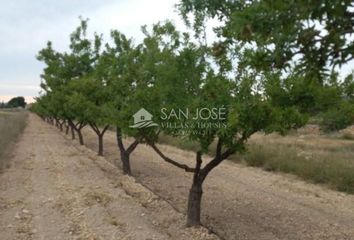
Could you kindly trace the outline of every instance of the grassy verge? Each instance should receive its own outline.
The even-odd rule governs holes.
[[[354,159],[347,158],[344,152],[348,150],[343,148],[343,152],[328,152],[324,155],[306,154],[306,152],[300,151],[296,148],[283,145],[269,145],[251,144],[249,148],[248,152],[242,156],[242,161],[251,166],[260,167],[268,171],[275,171],[293,174],[298,176],[313,183],[317,183],[326,184],[336,190],[354,194]],[[344,155],[341,158],[340,155]]]
[[[241,155],[233,155],[229,160],[250,165],[248,166],[259,167],[267,171],[283,172],[295,175],[307,181],[314,183],[325,184],[331,188],[340,191],[354,194],[354,144],[341,145],[336,139],[331,140],[325,139],[327,141],[334,141],[334,145],[313,145],[319,139],[311,139],[303,141],[301,145],[292,141],[297,138],[293,136],[289,137],[272,139],[272,136],[265,136],[258,140],[248,142],[247,152]],[[174,138],[167,136],[161,136],[160,143],[166,144],[178,147],[182,149],[195,151],[198,147],[197,144],[186,139]],[[290,142],[288,138],[293,138]],[[213,149],[215,146],[211,146]]]
[[[0,111],[0,171],[3,171],[7,167],[9,167],[9,162],[11,147],[16,141],[22,132],[24,128],[26,123],[27,113],[26,111]]]

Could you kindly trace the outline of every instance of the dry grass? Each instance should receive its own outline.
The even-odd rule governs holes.
[[[289,173],[296,175],[305,180],[315,183],[325,184],[330,187],[339,191],[350,193],[354,193],[354,142],[331,137],[326,135],[314,134],[303,135],[296,134],[284,137],[274,134],[266,136],[261,134],[257,134],[250,139],[248,146],[248,150],[241,158],[243,162],[251,166],[260,167],[268,171],[273,171]]]
[[[293,174],[301,178],[310,182],[324,184],[336,190],[354,194],[354,141],[349,141],[349,137],[335,138],[327,135],[315,134],[302,134],[294,133],[284,137],[274,134],[268,135],[256,134],[248,141],[246,154],[237,154],[231,157],[230,160],[239,162],[256,167],[260,167],[267,171],[273,171]],[[175,139],[163,136],[161,143],[169,144],[183,149],[196,151],[197,144],[187,140]],[[215,144],[211,146],[210,153],[215,148]]]
[[[342,134],[341,138],[345,140],[354,140],[354,134],[352,133],[346,132]]]
[[[15,143],[17,139],[22,132],[26,124],[27,112],[22,110],[23,111],[0,111],[0,171],[9,166],[9,160],[11,146]]]
[[[242,161],[251,166],[260,167],[268,171],[275,171],[289,173],[296,175],[311,182],[325,184],[336,190],[350,193],[354,193],[354,166],[353,153],[348,154],[346,148],[342,151],[334,152],[328,151],[327,154],[320,153],[316,154],[310,151],[304,151],[297,148],[283,145],[279,145],[251,144],[249,148],[248,152],[242,156]]]

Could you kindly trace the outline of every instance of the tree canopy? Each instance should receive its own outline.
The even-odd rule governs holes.
[[[182,14],[188,21],[188,13],[193,12],[195,16],[195,27],[199,26],[204,22],[200,19],[209,18],[217,18],[224,23],[221,27],[217,29],[218,34],[228,41],[244,45],[248,43],[247,52],[248,56],[247,61],[258,67],[274,69],[286,69],[295,63],[295,70],[302,74],[306,74],[312,77],[319,77],[329,73],[334,67],[343,65],[354,58],[354,40],[351,36],[354,32],[354,3],[349,0],[327,1],[244,1],[182,0],[179,7]]]
[[[15,97],[11,99],[7,102],[6,107],[13,108],[15,108],[20,107],[25,108],[25,107],[27,103],[25,102],[25,98],[21,96],[17,97]]]

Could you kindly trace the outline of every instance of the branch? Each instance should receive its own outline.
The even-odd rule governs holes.
[[[98,128],[95,123],[89,123],[89,124],[93,130],[94,130],[97,135],[101,134],[100,133]]]
[[[175,166],[185,170],[187,172],[195,172],[195,169],[188,166],[184,164],[179,163],[171,159],[166,156],[158,149],[154,143],[150,143],[149,145],[153,148],[158,155],[165,161]]]
[[[216,152],[216,157],[219,157],[217,158],[221,157],[222,143],[221,139],[219,138],[217,143]]]
[[[127,151],[128,155],[130,155],[138,145],[140,143],[138,142],[140,141],[136,140],[128,147]]]
[[[200,171],[202,163],[202,152],[200,151],[197,152],[196,161],[196,165],[194,174],[193,179],[193,183],[196,183],[198,180],[200,176]]]
[[[119,149],[120,149],[124,151],[124,152],[126,151],[122,140],[122,135],[121,130],[118,126],[116,129],[116,132],[117,142]]]
[[[77,125],[75,124],[74,123],[72,120],[68,120],[70,126],[77,131],[78,129],[77,130]]]
[[[126,154],[130,155],[134,150],[140,142],[136,139],[135,140],[128,148],[129,149],[125,149],[122,138],[122,133],[121,128],[117,127],[116,130],[116,134],[118,146],[120,150],[125,152]]]
[[[83,122],[80,122],[79,129],[81,129],[87,125]]]
[[[101,133],[102,136],[105,132],[106,132],[109,127],[109,125],[106,125]]]
[[[223,142],[219,139],[217,146],[215,158],[210,161],[201,171],[201,175],[205,178],[211,170],[217,166],[224,160],[236,152],[236,149],[234,147],[232,148],[227,149],[224,153],[221,153],[222,143]],[[236,146],[242,143],[246,140],[248,135],[244,132],[242,135],[242,137],[237,141]]]

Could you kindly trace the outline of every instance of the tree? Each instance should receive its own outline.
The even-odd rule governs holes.
[[[24,97],[20,96],[19,97],[15,97],[9,100],[8,104],[7,102],[7,107],[11,108],[15,108],[20,107],[25,108],[25,107],[27,103],[25,101]]]
[[[93,76],[94,66],[98,58],[101,39],[99,36],[95,35],[93,40],[87,39],[87,24],[88,20],[82,20],[81,18],[80,24],[70,36],[70,52],[59,53],[54,50],[51,42],[48,42],[47,47],[41,50],[36,58],[40,61],[43,61],[46,65],[44,72],[41,76],[42,80],[41,86],[44,92],[48,94],[61,92],[62,104],[60,107],[60,116],[63,121],[67,121],[71,128],[75,130],[79,137],[80,144],[84,145],[83,137],[81,132],[82,128],[88,124],[84,117],[86,109],[81,107],[80,104],[79,99],[74,99],[79,95],[77,85],[71,83],[74,82],[89,75]],[[73,139],[75,136],[74,131],[72,131]]]
[[[213,44],[212,55],[226,64],[232,69],[232,58],[228,58],[224,62],[224,57],[231,52],[237,57],[236,87],[231,85],[229,94],[232,100],[225,101],[228,113],[226,133],[216,131],[214,135],[210,135],[211,140],[217,139],[217,145],[214,159],[201,168],[201,151],[197,156],[195,169],[185,167],[186,171],[194,171],[196,187],[192,187],[190,194],[191,201],[188,208],[188,221],[190,225],[199,224],[199,219],[201,191],[201,184],[210,170],[218,165],[226,156],[242,149],[249,136],[256,131],[263,131],[267,132],[276,131],[284,132],[284,130],[304,124],[306,118],[302,117],[294,106],[299,106],[303,112],[310,112],[317,108],[323,109],[331,103],[328,99],[340,102],[340,92],[335,84],[326,84],[336,66],[340,66],[353,58],[354,41],[346,36],[354,32],[353,21],[352,1],[306,1],[222,1],[182,0],[179,6],[180,11],[188,24],[188,13],[194,13],[194,27],[199,33],[205,19],[216,17],[224,24],[215,30],[222,40]],[[227,86],[220,81],[222,75],[217,74],[217,79],[210,82],[211,86],[218,82],[214,87]],[[206,96],[221,96],[219,91]],[[198,142],[204,143],[201,137]],[[258,89],[259,82],[262,88]],[[214,99],[207,98],[210,102]],[[208,104],[213,106],[212,101]]]
[[[134,113],[135,108],[132,106],[137,99],[135,99],[135,94],[140,85],[142,79],[140,76],[141,70],[140,47],[135,47],[133,44],[131,39],[127,39],[125,35],[117,31],[112,31],[111,35],[113,46],[107,44],[105,50],[100,57],[97,66],[97,72],[100,79],[105,82],[108,90],[107,95],[109,97],[108,102],[109,114],[107,121],[110,124],[116,127],[116,133],[117,145],[119,150],[123,173],[131,176],[130,156],[131,154],[142,140],[139,130],[135,130],[129,127],[131,118]],[[123,141],[124,136],[129,136],[134,139],[132,143],[126,146]]]
[[[110,104],[108,91],[106,86],[103,86],[101,81],[94,76],[87,76],[74,81],[77,91],[77,95],[74,96],[73,101],[77,101],[75,104],[79,105],[83,110],[83,114],[79,117],[83,122],[87,122],[96,134],[98,138],[98,155],[103,157],[103,137],[109,126],[109,116],[111,115],[109,105]]]
[[[107,123],[109,116],[109,109],[108,107],[110,103],[107,87],[106,80],[97,69],[97,65],[99,61],[101,52],[102,37],[96,34],[95,34],[93,39],[88,39],[86,35],[87,25],[87,21],[81,21],[81,25],[77,29],[71,36],[71,43],[70,47],[72,50],[74,57],[78,60],[78,63],[73,62],[79,70],[78,79],[74,79],[77,91],[81,96],[85,106],[87,107],[84,111],[84,122],[88,123],[98,137],[98,155],[103,156],[103,137],[109,126]]]
[[[186,119],[183,125],[196,126],[184,130],[187,138],[191,139],[199,143],[200,149],[196,153],[195,163],[194,167],[182,164],[175,160],[170,158],[162,153],[155,144],[151,144],[152,148],[166,161],[184,170],[193,174],[193,179],[188,199],[187,222],[188,226],[200,225],[201,201],[203,192],[202,187],[205,180],[211,171],[223,161],[233,154],[238,152],[242,152],[245,148],[245,144],[250,136],[254,133],[259,131],[263,131],[267,133],[275,131],[284,133],[289,129],[298,127],[303,125],[304,119],[295,107],[275,107],[260,94],[254,93],[252,89],[256,80],[251,76],[244,76],[234,84],[233,80],[209,73],[208,78],[204,79],[204,84],[197,97],[189,98],[195,105],[189,105],[189,111],[194,112],[207,106],[210,109],[222,110],[224,115],[212,120],[209,118],[205,120],[201,118],[194,120]],[[216,142],[216,148],[213,157],[210,161],[203,163],[203,156],[214,142]],[[170,130],[166,131],[162,130],[167,134],[171,134]],[[182,103],[179,108],[186,107]],[[202,129],[198,126],[207,126]]]
[[[258,131],[270,132],[275,131],[285,133],[287,129],[298,127],[304,123],[304,117],[292,106],[273,106],[266,92],[260,93],[254,90],[258,82],[257,75],[244,71],[236,76],[228,73],[228,68],[223,68],[225,61],[211,61],[212,56],[212,49],[204,46],[199,46],[190,41],[187,34],[180,34],[170,22],[163,25],[155,25],[151,34],[143,41],[149,46],[146,51],[151,50],[147,63],[151,77],[151,87],[156,89],[160,104],[152,102],[147,109],[152,110],[154,116],[161,116],[154,119],[161,125],[157,133],[162,132],[169,135],[188,138],[199,143],[199,149],[196,153],[195,166],[189,166],[167,156],[156,146],[156,138],[145,140],[164,161],[193,174],[193,179],[188,199],[187,220],[187,226],[200,225],[201,201],[203,192],[202,187],[205,180],[211,171],[231,155],[244,150],[247,139],[254,133]],[[203,156],[215,141],[217,146],[212,160],[203,164]],[[200,113],[197,118],[193,119],[185,113],[180,116],[175,113],[186,110],[190,113]],[[207,114],[217,110],[216,116],[202,117],[201,109]],[[212,63],[218,65],[219,72],[211,67]]]
[[[260,72],[279,72],[284,76],[291,75],[295,81],[291,80],[293,92],[293,97],[298,99],[297,103],[302,105],[302,111],[317,114],[323,110],[314,106],[322,105],[319,101],[326,99],[330,102],[331,97],[338,98],[333,95],[335,86],[330,88],[326,82],[341,66],[354,59],[354,40],[348,36],[354,34],[354,14],[352,1],[324,1],[245,1],[181,0],[179,10],[188,24],[188,13],[193,13],[195,17],[194,25],[195,29],[200,29],[203,25],[206,18],[218,18],[222,24],[215,30],[222,40],[216,44],[217,49],[225,49],[231,46],[238,52],[243,53],[238,59],[239,68],[248,68]],[[284,82],[284,77],[278,79]]]

